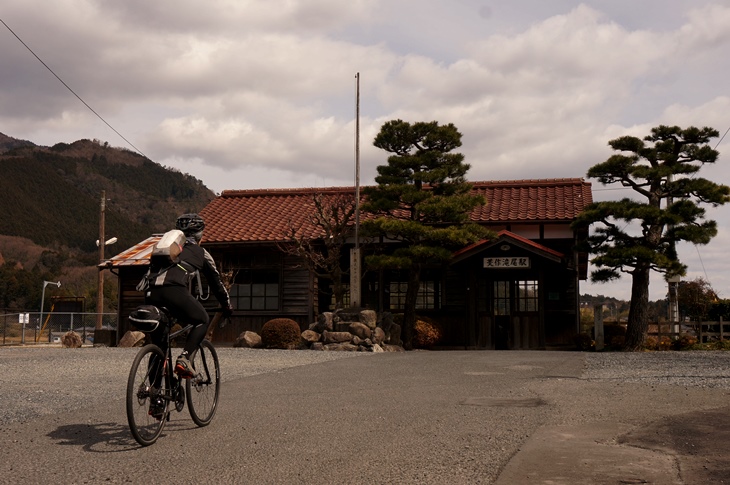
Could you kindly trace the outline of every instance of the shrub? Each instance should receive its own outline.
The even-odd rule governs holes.
[[[673,341],[670,337],[666,336],[662,336],[658,342],[657,345],[657,349],[661,351],[665,351],[671,349],[673,345]]]
[[[417,317],[415,324],[413,340],[413,346],[416,348],[431,348],[442,339],[443,333],[439,325],[434,321],[426,317]]]
[[[698,341],[696,337],[693,335],[685,333],[681,335],[678,339],[674,341],[674,350],[683,350],[688,349],[696,345]]]
[[[301,341],[301,331],[299,325],[293,320],[286,318],[279,318],[270,320],[264,324],[260,334],[263,347],[273,349],[294,349],[299,348]]]
[[[657,350],[658,348],[658,343],[659,343],[657,338],[652,336],[650,336],[645,339],[643,347],[646,350]]]

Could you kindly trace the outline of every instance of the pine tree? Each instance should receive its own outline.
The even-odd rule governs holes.
[[[705,210],[700,204],[722,205],[730,201],[730,187],[694,176],[705,164],[714,163],[720,154],[709,146],[710,139],[719,135],[716,130],[709,128],[657,126],[651,130],[651,134],[642,139],[627,135],[608,142],[617,153],[589,169],[587,176],[598,179],[603,185],[618,183],[635,191],[640,200],[627,198],[617,201],[596,202],[587,207],[574,223],[578,227],[594,225],[593,232],[583,243],[586,249],[596,255],[591,261],[598,269],[592,272],[591,279],[598,282],[618,279],[621,273],[631,274],[632,279],[631,299],[624,350],[639,350],[644,342],[648,328],[648,305],[650,273],[656,271],[668,277],[685,274],[687,267],[678,260],[675,243],[685,241],[695,244],[706,244],[718,233],[715,221],[705,219]]]
[[[469,215],[474,208],[485,203],[483,197],[471,194],[472,185],[466,181],[465,175],[470,167],[461,153],[449,153],[461,145],[461,134],[453,124],[440,126],[437,122],[418,122],[411,124],[401,120],[393,120],[384,124],[374,141],[374,145],[390,153],[387,165],[378,166],[377,186],[364,189],[366,200],[361,209],[374,215],[362,223],[363,234],[386,238],[400,243],[393,252],[384,252],[366,257],[366,265],[372,269],[402,269],[408,276],[404,313],[403,336],[404,346],[410,349],[416,317],[415,313],[421,274],[424,267],[442,265],[450,261],[453,249],[465,246],[486,236],[487,232],[480,226],[469,222]]]

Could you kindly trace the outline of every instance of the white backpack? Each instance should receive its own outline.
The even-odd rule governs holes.
[[[149,287],[150,280],[164,273],[171,267],[179,262],[178,258],[184,247],[186,242],[186,237],[182,231],[175,229],[165,233],[155,245],[150,256],[150,266],[155,266],[162,269],[154,275],[151,275],[151,268],[146,274],[136,287],[137,291],[145,292]]]
[[[186,242],[186,238],[183,232],[177,229],[173,229],[165,233],[153,248],[150,258],[151,264],[160,267],[167,267],[178,262],[178,258]]]

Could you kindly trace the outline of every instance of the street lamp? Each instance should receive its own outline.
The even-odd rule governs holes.
[[[60,288],[62,282],[58,281],[59,282],[45,281],[45,279],[43,283],[42,296],[42,300],[40,310],[40,318],[41,332],[43,329],[43,314],[44,304],[45,292],[46,286],[50,284],[55,285]],[[49,342],[51,342],[51,330],[49,327]]]
[[[102,330],[103,324],[103,305],[104,269],[102,265],[104,262],[104,250],[105,246],[113,244],[117,242],[117,238],[113,237],[109,239],[105,239],[105,215],[106,197],[105,192],[103,189],[101,192],[100,210],[99,227],[99,239],[95,242],[99,248],[99,255],[97,309],[97,316],[95,330]]]
[[[101,329],[103,320],[103,300],[104,278],[103,272],[104,268],[100,267],[98,275],[98,288],[97,311],[97,320],[95,329]],[[116,243],[118,239],[116,237],[112,237],[104,242],[104,244],[100,244],[100,240],[95,241],[99,249],[100,263],[104,263],[104,247]]]

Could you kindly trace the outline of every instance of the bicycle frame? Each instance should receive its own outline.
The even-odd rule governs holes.
[[[220,386],[220,370],[218,357],[214,347],[209,340],[204,339],[189,357],[195,368],[194,376],[187,378],[178,377],[173,373],[172,345],[175,339],[190,332],[195,325],[188,325],[174,332],[170,331],[177,321],[165,308],[159,308],[165,317],[164,321],[165,329],[161,344],[152,343],[143,347],[136,356],[129,375],[127,389],[127,417],[133,435],[140,444],[147,446],[154,443],[160,435],[166,421],[169,421],[173,406],[176,411],[181,412],[187,403],[191,418],[199,426],[207,426],[211,421],[216,411]],[[221,313],[217,313],[211,321],[211,327],[220,321]]]

